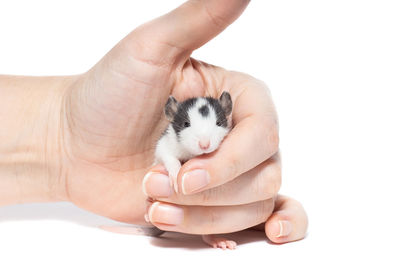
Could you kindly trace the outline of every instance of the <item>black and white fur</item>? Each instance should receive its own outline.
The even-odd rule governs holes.
[[[162,163],[166,168],[171,178],[171,182],[174,186],[175,191],[178,192],[177,177],[179,171],[181,167],[181,163],[201,154],[210,153],[216,150],[229,131],[231,126],[228,118],[232,111],[232,101],[229,92],[223,92],[219,99],[208,97],[200,97],[188,99],[180,103],[172,96],[169,97],[164,109],[165,114],[170,123],[157,144],[155,152],[156,163]]]

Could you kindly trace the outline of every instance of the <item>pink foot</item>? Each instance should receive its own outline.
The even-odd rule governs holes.
[[[205,243],[213,247],[214,248],[221,248],[224,250],[228,248],[229,249],[235,249],[237,245],[235,241],[226,239],[226,238],[213,235],[203,235],[202,238]]]

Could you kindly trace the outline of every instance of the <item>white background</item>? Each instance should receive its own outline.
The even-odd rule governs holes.
[[[131,266],[156,265],[187,266],[242,265],[256,262],[264,266],[289,266],[371,264],[383,266],[400,266],[398,257],[400,232],[399,208],[400,150],[400,9],[398,1],[376,0],[297,1],[257,1],[251,2],[240,19],[215,39],[193,54],[195,58],[230,69],[246,72],[266,82],[272,91],[280,119],[281,150],[283,157],[283,183],[281,192],[296,198],[303,203],[309,215],[310,223],[308,236],[303,241],[282,245],[269,244],[262,235],[252,232],[233,235],[240,244],[236,251],[214,250],[203,245],[198,237],[175,235],[162,239],[109,233],[96,228],[101,224],[112,224],[113,222],[78,209],[67,203],[49,204],[35,204],[0,208],[0,266]],[[0,0],[0,74],[59,75],[85,72],[122,38],[138,25],[172,9],[182,2],[177,0],[113,1],[34,1]]]

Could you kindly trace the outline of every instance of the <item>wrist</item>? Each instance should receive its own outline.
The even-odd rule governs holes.
[[[62,77],[36,77],[0,76],[0,123],[2,129],[0,133],[0,206],[19,203],[60,201],[67,200],[67,195],[65,189],[65,180],[66,170],[63,158],[62,123],[63,97],[66,90],[74,83],[76,76]]]

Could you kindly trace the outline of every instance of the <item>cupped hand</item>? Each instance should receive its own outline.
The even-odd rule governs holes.
[[[195,221],[178,230],[203,234],[244,229],[266,221],[274,209],[274,198],[280,186],[280,167],[278,151],[278,134],[276,113],[267,87],[260,81],[244,74],[229,71],[190,58],[191,53],[223,30],[241,14],[249,1],[237,0],[210,0],[198,1],[192,0],[169,13],[137,28],[119,43],[87,73],[74,77],[74,82],[64,94],[63,125],[60,148],[65,156],[62,171],[67,198],[78,206],[107,217],[120,221],[139,224],[144,223],[143,215],[147,212],[146,196],[142,191],[142,181],[153,162],[155,144],[168,123],[163,116],[163,107],[170,93],[180,100],[196,96],[209,96],[218,97],[222,91],[230,92],[234,104],[232,118],[235,127],[215,153],[188,161],[182,168],[178,178],[181,190],[183,174],[196,170],[192,175],[188,174],[185,179],[186,192],[191,192],[193,188],[200,193],[184,196],[174,196],[157,201],[160,209],[161,204],[176,208],[185,207],[184,220],[188,221],[189,214],[208,214],[204,221],[226,222],[238,219],[238,224],[234,227],[222,224],[217,228],[196,228]],[[203,183],[198,170],[206,171],[210,178],[209,183]],[[196,209],[200,203],[204,204],[201,209]]]
[[[245,8],[249,1],[237,0],[213,0],[211,1],[189,1],[167,14],[138,27],[120,42],[93,67],[87,73],[74,77],[75,81],[64,94],[64,107],[61,117],[63,121],[60,150],[65,154],[62,172],[68,199],[78,206],[102,215],[121,221],[135,223],[143,222],[143,218],[146,208],[146,196],[142,193],[141,184],[144,176],[153,162],[155,144],[167,124],[163,114],[163,107],[170,93],[180,100],[193,96],[217,95],[220,88],[216,82],[223,71],[210,65],[203,64],[190,58],[191,52],[215,36],[237,18]]]

